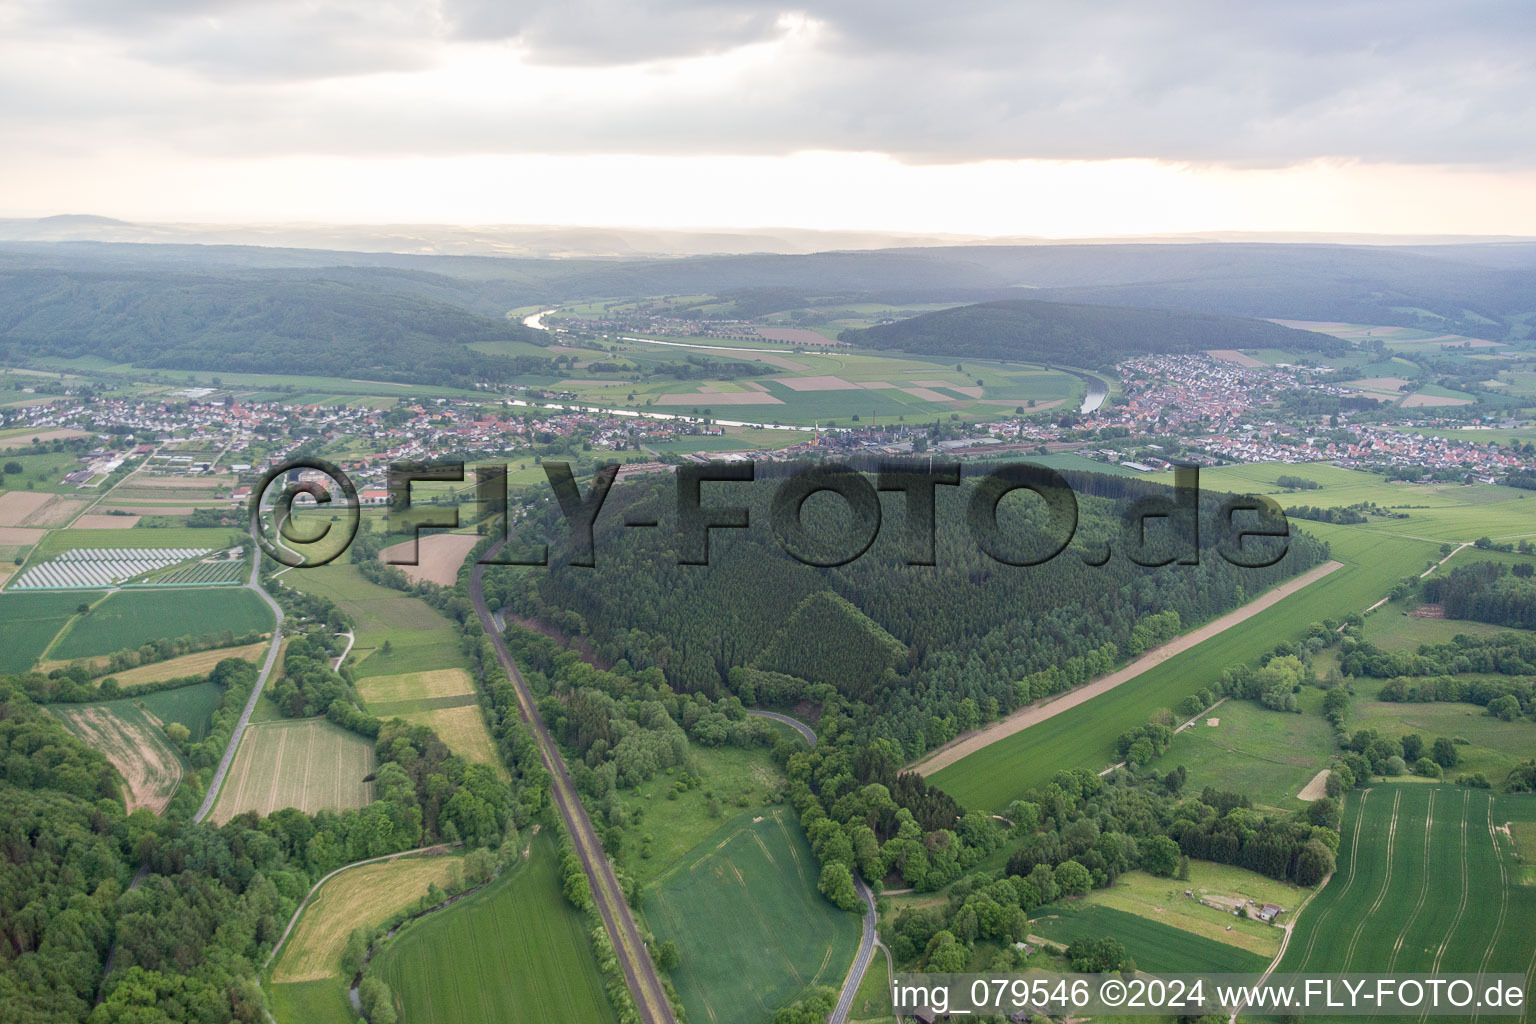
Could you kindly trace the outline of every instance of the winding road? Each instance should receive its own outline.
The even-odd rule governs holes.
[[[542,720],[532,696],[520,674],[483,596],[485,561],[473,567],[468,591],[481,623],[494,648],[498,662],[515,689],[521,716],[532,732],[551,778],[551,792],[591,887],[593,897],[643,1024],[677,1024],[664,987],[638,930],[615,875],[571,779],[559,751]],[[483,560],[492,560],[505,543],[505,538],[485,553]]]
[[[877,932],[878,919],[873,894],[861,877],[855,873],[853,879],[856,890],[865,906],[860,947],[846,976],[836,1006],[828,1019],[829,1024],[844,1024],[851,1009],[852,1003],[867,971],[878,943]],[[772,720],[792,727],[805,738],[809,746],[815,747],[817,738],[810,726],[792,717],[774,712],[759,710],[748,710],[747,715]]]
[[[219,793],[255,707],[265,688],[282,646],[282,628],[284,613],[281,607],[260,585],[259,577],[261,553],[259,549],[253,554],[250,580],[246,585],[271,607],[275,617],[270,648],[226,749],[211,780],[204,800],[193,820],[197,822],[203,821],[211,811]]]

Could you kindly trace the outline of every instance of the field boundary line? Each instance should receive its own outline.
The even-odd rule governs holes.
[[[1157,647],[1114,672],[1040,702],[1030,702],[997,721],[957,737],[907,765],[905,769],[926,778],[994,744],[1100,696],[1252,618],[1345,566],[1334,558],[1270,589],[1251,601]]]

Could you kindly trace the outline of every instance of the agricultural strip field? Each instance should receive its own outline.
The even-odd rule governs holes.
[[[859,918],[839,911],[817,893],[817,861],[788,810],[779,808],[743,814],[705,841],[644,892],[643,911],[659,939],[675,941],[682,963],[671,975],[690,1020],[712,1024],[757,1024],[816,984],[838,988],[861,938]]]
[[[1296,922],[1281,971],[1502,972],[1530,975],[1534,966],[1530,936],[1536,919],[1536,888],[1519,884],[1519,868],[1505,822],[1536,820],[1536,798],[1441,785],[1380,785],[1348,795],[1336,873]]]
[[[1096,903],[1064,902],[1041,908],[1044,913],[1030,920],[1030,932],[1065,946],[1078,939],[1098,939],[1109,936],[1122,943],[1139,970],[1154,973],[1207,972],[1227,973],[1261,972],[1267,967],[1269,958],[1243,948],[1141,916]]]
[[[407,857],[345,870],[322,887],[304,911],[273,970],[272,979],[276,984],[335,979],[340,989],[343,980],[340,961],[353,928],[380,925],[396,913],[414,905],[432,884],[446,889],[451,870],[463,860],[459,855]]]
[[[376,769],[372,745],[364,738],[322,719],[255,723],[248,728],[210,817],[218,825],[249,809],[265,815],[291,806],[310,814],[323,809],[340,810],[363,807],[373,799],[373,784],[362,780]]]
[[[0,675],[27,672],[47,650],[57,634],[68,624],[79,604],[93,602],[104,596],[103,592],[72,592],[68,593],[0,593],[0,622],[5,623],[5,642],[0,645]]]
[[[144,807],[158,815],[168,805],[182,777],[183,761],[164,735],[158,719],[124,700],[107,705],[76,705],[54,706],[49,709],[81,740],[107,757],[123,778],[126,809],[129,813]]]
[[[611,1022],[616,1020],[589,947],[585,918],[562,897],[554,842],[544,835],[533,838],[530,858],[472,897],[415,922],[385,944],[372,969],[394,992],[401,1019],[416,1024],[545,1024],[552,1021]]]
[[[93,608],[90,614],[71,623],[51,653],[54,658],[67,660],[105,655],[127,648],[137,648],[147,641],[182,636],[216,635],[228,632],[238,635],[257,630],[270,632],[275,621],[269,608],[256,593],[244,588],[203,590],[117,591]]]
[[[178,527],[156,528],[136,527],[116,530],[87,529],[61,529],[51,531],[33,552],[32,561],[55,556],[66,551],[82,548],[181,548],[219,551],[238,545],[244,535],[234,530],[225,528],[196,528]]]
[[[211,649],[111,673],[121,686],[127,689],[137,686],[190,676],[206,675],[223,660],[234,658],[252,662],[258,662],[269,646],[266,641],[248,645]],[[69,662],[47,663],[43,668],[67,666]],[[103,658],[95,663],[100,670],[105,670],[107,662]]]
[[[1044,784],[1058,769],[1079,767],[1098,771],[1113,762],[1113,741],[1128,728],[1143,724],[1156,708],[1173,706],[1190,693],[1216,682],[1228,666],[1253,661],[1280,640],[1301,638],[1311,623],[1362,611],[1389,590],[1402,576],[1421,571],[1431,555],[1438,555],[1438,544],[1329,524],[1307,523],[1307,530],[1331,543],[1331,556],[1345,566],[1250,618],[1239,628],[1227,630],[1141,674],[1133,683],[1115,688],[1046,721],[1000,740],[932,775],[929,779],[969,808],[999,812],[1028,789]]]
[[[1321,711],[1324,691],[1306,686],[1298,696],[1301,715],[1272,710],[1255,701],[1230,699],[1175,737],[1166,754],[1155,763],[1163,773],[1184,765],[1188,773],[1187,789],[1196,794],[1206,786],[1248,794],[1257,804],[1284,810],[1300,809],[1299,793],[1318,771],[1327,766],[1334,751],[1333,730]]]
[[[451,750],[468,760],[490,766],[502,777],[506,778],[505,767],[497,753],[480,709],[471,677],[464,668],[448,668],[419,672],[366,677],[359,680],[358,689],[370,712],[383,720],[395,717],[432,728]]]

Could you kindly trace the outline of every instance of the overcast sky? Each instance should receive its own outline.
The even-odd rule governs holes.
[[[1536,234],[1536,3],[1465,0],[1289,0],[1285,3],[1119,2],[760,0],[348,0],[0,0],[0,216],[85,212],[160,220],[794,226],[1062,236],[1226,229]]]

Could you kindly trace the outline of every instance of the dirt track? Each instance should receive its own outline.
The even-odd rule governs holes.
[[[928,776],[991,744],[1053,717],[1124,683],[1165,661],[1243,622],[1341,567],[1343,563],[1330,561],[1269,591],[1245,605],[1197,629],[1177,637],[1117,671],[1045,702],[1026,705],[1000,721],[959,737],[908,767],[920,775]]]

